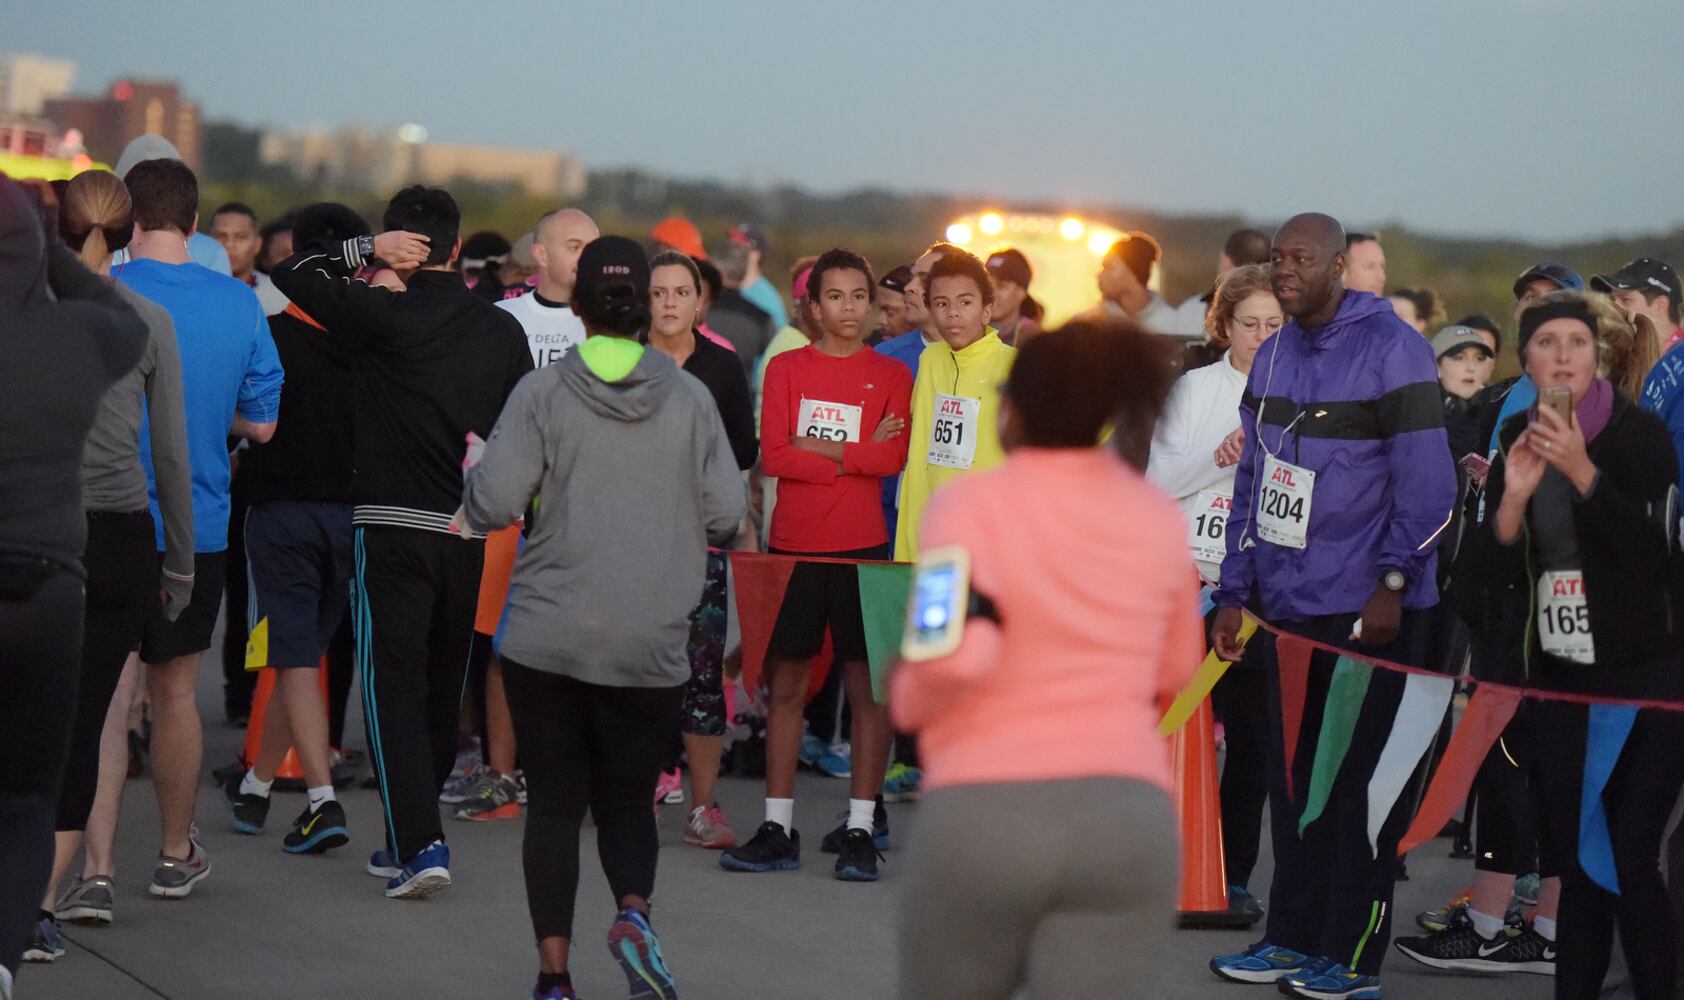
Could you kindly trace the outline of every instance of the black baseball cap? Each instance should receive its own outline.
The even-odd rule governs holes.
[[[1591,288],[1597,291],[1605,292],[1634,290],[1667,295],[1676,303],[1679,298],[1679,279],[1677,273],[1670,265],[1652,258],[1640,257],[1629,262],[1612,274],[1593,276],[1590,281]]]
[[[767,237],[763,229],[753,223],[745,222],[728,231],[727,236],[734,242],[750,247],[764,255],[769,247]]]
[[[1585,287],[1583,280],[1576,271],[1560,263],[1546,262],[1533,265],[1523,272],[1515,281],[1512,289],[1514,297],[1518,300],[1523,296],[1526,286],[1535,281],[1544,280],[1554,283],[1558,289],[1581,290]]]
[[[1032,279],[1032,269],[1026,257],[1016,248],[1004,248],[990,255],[986,262],[986,267],[992,279],[1008,281],[1027,289]]]
[[[910,265],[902,264],[890,270],[879,279],[878,286],[894,292],[904,292],[913,277]]]
[[[635,297],[646,300],[649,294],[650,272],[647,254],[639,243],[626,237],[610,235],[600,237],[585,246],[578,261],[574,295],[582,300],[603,289],[619,284],[629,284]]]

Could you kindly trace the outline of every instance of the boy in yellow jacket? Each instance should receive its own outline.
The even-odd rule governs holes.
[[[1016,349],[1003,343],[987,322],[994,292],[986,267],[974,254],[952,250],[936,260],[924,283],[924,296],[931,313],[929,321],[941,338],[925,348],[920,360],[911,403],[912,418],[907,466],[902,480],[895,550],[895,559],[910,562],[919,554],[917,530],[926,502],[937,488],[968,471],[991,468],[1004,459],[997,432],[999,390],[1016,359]]]

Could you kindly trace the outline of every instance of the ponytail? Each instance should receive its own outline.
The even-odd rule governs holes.
[[[111,254],[127,246],[132,237],[133,227],[132,203],[123,182],[110,172],[90,170],[77,175],[67,184],[59,214],[59,232],[66,245],[78,252],[83,263],[91,270],[98,271],[104,268]]]
[[[98,272],[105,263],[110,255],[103,230],[95,226],[86,233],[83,244],[78,252],[82,263],[92,271]]]
[[[591,288],[586,294],[578,296],[573,306],[591,332],[605,333],[622,337],[637,337],[649,328],[651,321],[650,307],[646,296],[640,296],[632,282],[613,282]]]

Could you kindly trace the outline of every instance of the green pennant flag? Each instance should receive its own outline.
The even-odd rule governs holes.
[[[859,591],[874,699],[880,704],[887,702],[887,671],[899,651],[912,581],[912,568],[911,564],[870,563],[858,565]]]
[[[1348,750],[1372,674],[1373,665],[1345,656],[1339,656],[1330,683],[1306,801],[1298,826],[1300,837],[1310,823],[1319,818],[1328,800],[1333,785]]]

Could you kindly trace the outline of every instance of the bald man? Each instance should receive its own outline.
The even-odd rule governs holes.
[[[534,366],[540,368],[557,360],[584,339],[583,324],[569,307],[576,278],[577,262],[584,246],[600,235],[598,227],[588,215],[576,209],[565,208],[551,211],[540,217],[535,227],[532,253],[537,266],[537,285],[529,295],[521,285],[499,305],[517,317],[525,330],[533,356]]]
[[[1211,642],[1220,656],[1237,661],[1243,607],[1286,631],[1369,658],[1423,666],[1430,639],[1429,613],[1438,603],[1434,553],[1456,497],[1456,479],[1443,422],[1432,349],[1382,298],[1344,287],[1346,236],[1336,219],[1310,213],[1292,218],[1275,236],[1271,250],[1272,287],[1290,321],[1258,353],[1240,406],[1245,446],[1237,471]],[[1380,966],[1388,948],[1397,845],[1410,817],[1401,781],[1373,803],[1385,816],[1370,842],[1370,779],[1392,731],[1405,686],[1403,674],[1374,667],[1364,692],[1349,684],[1357,671],[1320,650],[1312,656],[1288,789],[1281,723],[1281,667],[1272,650],[1264,649],[1271,695],[1270,813],[1276,862],[1264,939],[1243,952],[1212,959],[1211,970],[1231,982],[1276,982],[1291,996],[1378,998]],[[1328,788],[1314,777],[1323,720],[1337,704],[1358,711],[1348,749]],[[1419,724],[1436,730],[1450,695],[1448,683],[1430,694],[1443,703],[1420,714]],[[1326,790],[1325,806],[1313,817],[1304,814],[1312,789]],[[1400,766],[1405,777],[1419,763],[1420,751]],[[1408,720],[1396,721],[1402,732],[1417,728]]]

